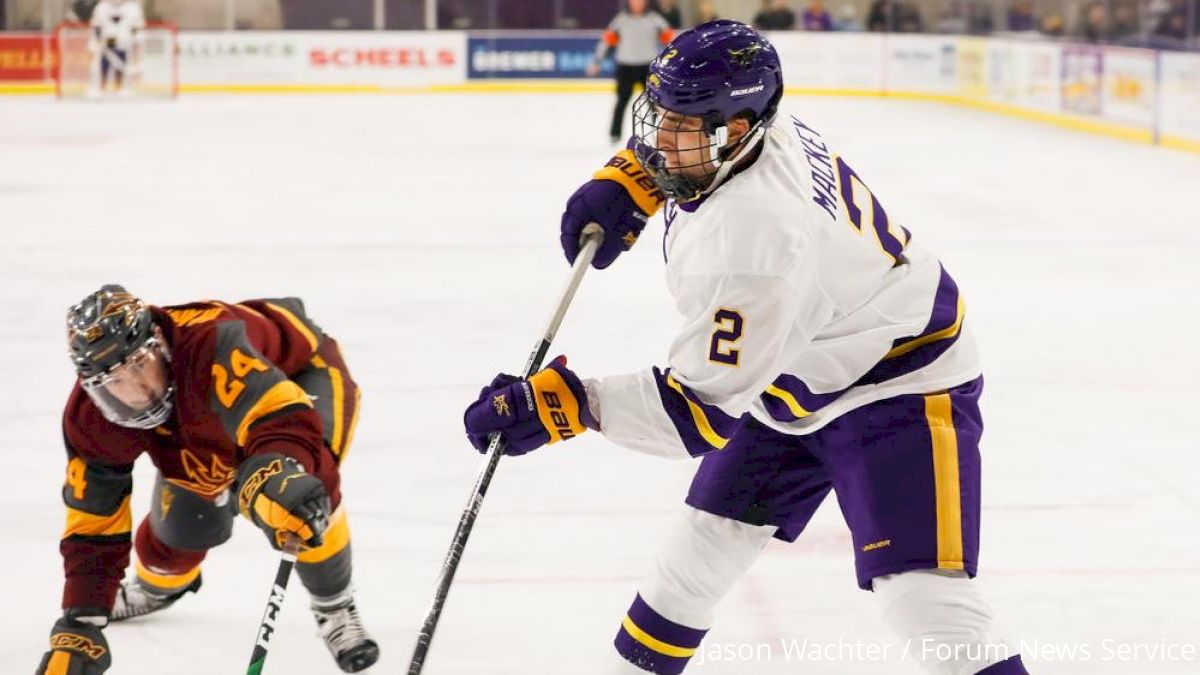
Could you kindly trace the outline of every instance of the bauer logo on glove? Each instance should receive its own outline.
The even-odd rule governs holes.
[[[501,433],[506,443],[505,455],[521,455],[542,446],[575,437],[589,428],[597,429],[598,425],[588,409],[586,390],[579,378],[567,367],[565,357],[558,357],[546,368],[526,380],[505,374],[499,375],[480,392],[478,399],[469,406],[464,415],[464,425],[472,445],[482,452],[487,450],[490,433]]]

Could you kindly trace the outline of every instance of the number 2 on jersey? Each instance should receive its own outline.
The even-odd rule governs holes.
[[[216,395],[221,404],[230,409],[247,386],[241,379],[231,379],[228,371],[220,364],[213,364],[212,373]],[[243,378],[252,371],[261,372],[269,370],[269,366],[260,360],[246,355],[235,347],[230,355],[230,366],[233,371],[235,378]]]
[[[902,227],[893,225],[882,205],[853,170],[840,156],[835,158],[841,195],[851,224],[859,231],[860,235],[873,237],[883,253],[895,263],[903,251],[909,240],[909,233]]]
[[[712,336],[710,344],[709,361],[726,365],[739,366],[740,350],[732,348],[732,345],[739,341],[742,336],[744,320],[741,314],[736,310],[721,307],[714,315],[713,320],[717,327]]]

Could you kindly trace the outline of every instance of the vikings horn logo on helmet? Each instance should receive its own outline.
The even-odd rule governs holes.
[[[763,47],[761,43],[755,43],[741,49],[730,49],[729,54],[731,62],[735,65],[742,68],[749,68],[753,63],[758,54],[762,51]]]

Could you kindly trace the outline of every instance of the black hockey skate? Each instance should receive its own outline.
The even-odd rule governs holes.
[[[312,609],[320,634],[341,669],[348,673],[359,672],[375,664],[379,657],[379,648],[376,642],[370,638],[363,625],[354,603],[352,591],[348,590],[341,594],[326,598],[313,598]]]
[[[198,575],[195,580],[184,589],[170,594],[164,594],[144,584],[137,578],[123,581],[120,587],[111,613],[110,620],[115,622],[146,615],[165,609],[187,593],[198,591],[202,584],[202,578]]]

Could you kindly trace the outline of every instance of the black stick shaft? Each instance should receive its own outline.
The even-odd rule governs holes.
[[[490,441],[484,465],[478,474],[472,494],[459,522],[437,583],[433,601],[418,637],[408,671],[409,675],[420,675],[453,580],[486,493],[504,450],[504,441],[499,434],[494,434]],[[583,244],[572,268],[572,275],[558,302],[543,335],[530,355],[523,372],[523,377],[528,378],[539,370],[575,293],[601,242],[602,232],[598,226],[593,224],[584,229]]]
[[[282,608],[287,586],[296,561],[300,542],[295,536],[290,536],[285,546],[257,634],[256,641],[246,675],[260,675],[263,669],[272,637],[275,631],[275,622]]]

